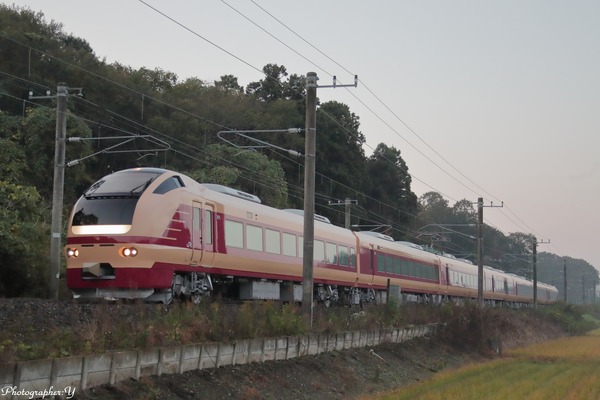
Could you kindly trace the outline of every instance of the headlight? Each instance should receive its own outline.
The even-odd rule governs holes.
[[[123,257],[134,257],[138,254],[138,250],[134,247],[124,247],[126,248],[122,248],[120,252]]]
[[[78,249],[74,248],[68,248],[66,252],[67,257],[70,258],[75,258],[79,256],[79,252]]]

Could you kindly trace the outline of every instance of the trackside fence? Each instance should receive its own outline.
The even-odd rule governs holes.
[[[292,337],[266,338],[241,340],[228,343],[205,343],[129,351],[123,351],[94,355],[17,362],[0,365],[0,400],[49,397],[58,393],[64,398],[69,398],[73,391],[79,392],[92,387],[105,384],[114,384],[121,381],[156,375],[180,373],[193,370],[199,370],[275,360],[284,360],[309,355],[315,355],[325,352],[378,345],[384,343],[399,343],[434,333],[437,327],[436,323],[396,329],[365,331],[352,331],[335,334],[318,333]]]

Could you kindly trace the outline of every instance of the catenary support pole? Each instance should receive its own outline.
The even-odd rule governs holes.
[[[534,238],[532,247],[533,251],[533,302],[534,308],[537,308],[537,254],[537,240],[538,239]]]
[[[308,72],[306,79],[306,121],[305,154],[304,189],[304,213],[303,258],[303,286],[302,309],[303,316],[310,321],[312,327],[313,297],[313,270],[314,248],[314,219],[315,197],[316,131],[316,107],[317,75],[315,72]]]
[[[68,89],[65,83],[59,83],[57,89],[57,104],[56,127],[55,150],[54,173],[53,194],[51,228],[50,268],[49,275],[49,297],[58,299],[60,271],[62,226],[65,161],[65,152],[66,144],[65,140],[66,134],[67,101]]]
[[[565,305],[567,302],[567,265],[566,258],[564,259],[563,274],[563,279],[564,295],[564,299]]]
[[[478,300],[479,308],[483,309],[484,305],[483,294],[483,270],[484,272],[483,263],[483,202],[483,198],[479,197],[477,202],[478,212],[478,239],[477,243],[478,253]]]

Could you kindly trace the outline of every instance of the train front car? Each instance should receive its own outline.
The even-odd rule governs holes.
[[[104,177],[91,186],[76,203],[69,222],[67,241],[64,251],[66,259],[67,283],[75,298],[109,298],[142,299],[167,303],[171,302],[174,269],[189,267],[191,254],[190,244],[191,204],[186,191],[182,190],[186,178],[166,170],[155,168],[137,168],[117,172]]]

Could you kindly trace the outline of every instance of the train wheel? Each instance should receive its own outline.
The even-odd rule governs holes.
[[[162,303],[166,306],[171,305],[174,297],[173,290],[171,289],[169,289],[165,291],[163,296],[162,297]]]
[[[203,296],[201,292],[198,291],[191,294],[190,299],[190,300],[193,304],[198,305],[201,303],[202,299]]]

